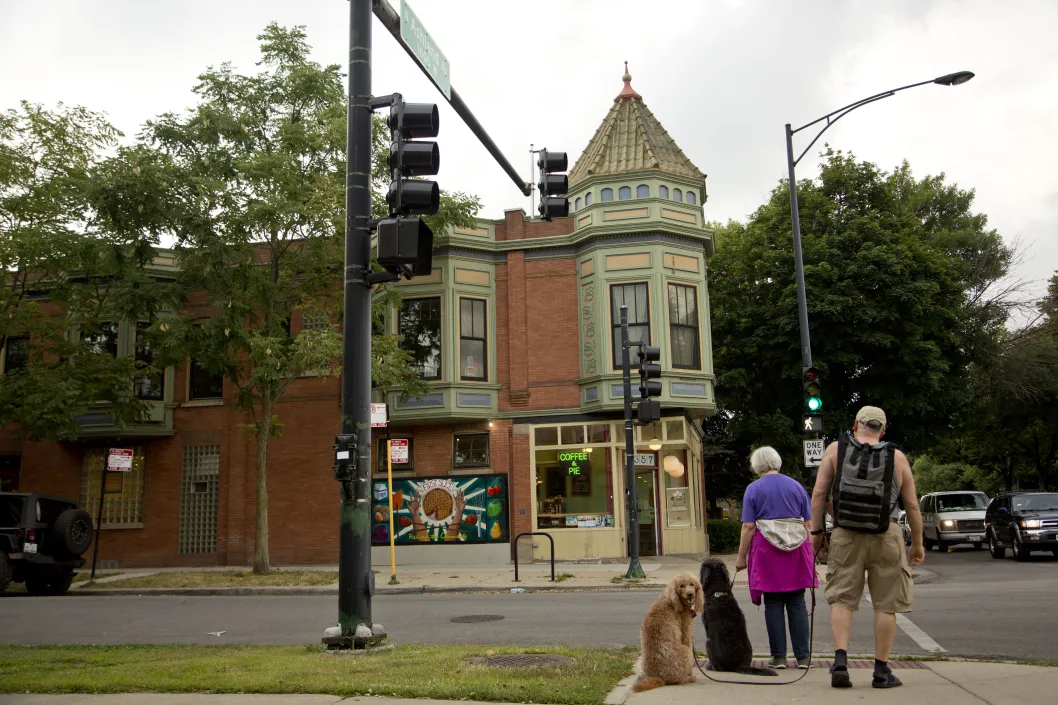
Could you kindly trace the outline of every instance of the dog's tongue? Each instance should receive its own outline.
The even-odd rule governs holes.
[[[695,618],[697,615],[696,611],[693,609],[691,609],[692,618]]]

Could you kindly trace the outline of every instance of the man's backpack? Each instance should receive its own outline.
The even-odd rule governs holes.
[[[836,475],[833,487],[834,526],[866,533],[884,533],[889,530],[894,503],[899,497],[899,488],[894,481],[895,446],[885,441],[874,445],[859,443],[851,434],[839,439]]]

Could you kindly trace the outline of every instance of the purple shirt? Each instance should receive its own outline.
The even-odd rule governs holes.
[[[744,496],[742,518],[742,523],[753,523],[760,519],[778,519],[801,518],[808,522],[811,518],[810,499],[804,487],[798,482],[787,476],[778,473],[760,478],[748,486]]]

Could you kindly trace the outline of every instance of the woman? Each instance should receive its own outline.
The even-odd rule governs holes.
[[[784,614],[788,615],[790,635],[798,668],[809,669],[809,623],[804,590],[818,585],[809,535],[811,512],[809,495],[799,482],[780,474],[781,457],[772,447],[760,447],[751,454],[750,463],[759,478],[748,486],[743,499],[742,529],[736,568],[748,569],[751,600],[759,606],[763,595],[771,656],[770,667],[780,669],[786,668],[786,629]]]

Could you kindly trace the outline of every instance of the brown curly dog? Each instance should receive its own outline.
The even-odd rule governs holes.
[[[644,618],[641,629],[641,655],[637,670],[639,677],[633,688],[637,693],[666,685],[675,685],[694,682],[697,678],[693,675],[694,659],[692,647],[693,618],[703,609],[703,591],[699,580],[689,573],[683,573],[673,578],[650,608]]]

